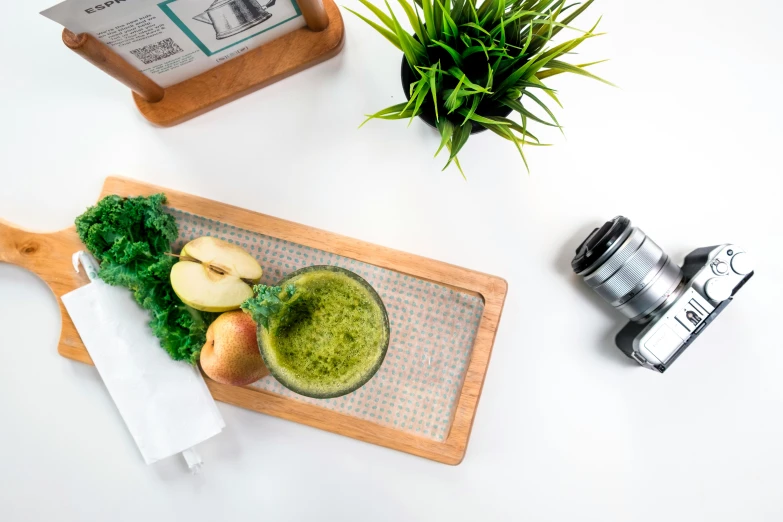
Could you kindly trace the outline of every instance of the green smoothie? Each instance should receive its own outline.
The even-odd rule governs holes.
[[[272,374],[285,386],[300,394],[317,398],[337,397],[356,390],[370,379],[381,365],[388,346],[389,336],[388,318],[380,298],[368,283],[352,272],[334,267],[308,267],[289,276],[280,286],[294,285],[295,291],[292,297],[284,303],[280,313],[270,318],[267,328],[259,327],[259,343],[263,357]]]

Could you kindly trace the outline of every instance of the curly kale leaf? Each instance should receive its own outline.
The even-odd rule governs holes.
[[[285,313],[285,305],[295,293],[295,285],[289,284],[284,289],[279,286],[255,285],[253,289],[255,295],[247,300],[241,305],[241,309],[250,315],[256,323],[268,330],[270,318]]]
[[[162,209],[167,197],[163,194],[156,194],[148,197],[123,198],[118,196],[107,196],[76,219],[76,227],[79,237],[100,264],[99,277],[109,284],[127,288],[132,291],[135,300],[151,314],[150,327],[164,348],[173,359],[195,363],[205,342],[207,328],[217,315],[197,311],[185,305],[175,294],[170,283],[170,271],[176,259],[167,255],[178,235],[175,218]]]

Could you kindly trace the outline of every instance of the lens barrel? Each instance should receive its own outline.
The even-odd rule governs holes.
[[[632,226],[628,218],[618,216],[592,232],[577,250],[572,265],[575,272],[606,301],[631,320],[637,322],[645,322],[677,297],[683,286],[683,272],[657,244],[638,228]]]

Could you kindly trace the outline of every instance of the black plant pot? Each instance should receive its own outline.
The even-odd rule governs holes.
[[[415,75],[410,67],[404,54],[402,55],[401,76],[402,86],[407,100],[410,100],[410,85],[419,79]],[[425,104],[422,112],[418,117],[422,119],[425,123],[437,130],[435,113],[433,108],[429,107]],[[513,111],[509,108],[505,107],[490,113],[479,113],[483,116],[496,116],[507,117]],[[477,134],[487,130],[485,127],[475,122],[471,122],[472,124],[471,134]]]

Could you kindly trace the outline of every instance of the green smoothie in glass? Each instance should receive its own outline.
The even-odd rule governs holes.
[[[370,380],[383,362],[389,343],[389,323],[385,307],[375,290],[362,278],[353,272],[333,266],[313,266],[296,271],[281,282],[281,300],[279,306],[258,327],[258,338],[261,354],[271,373],[280,383],[299,394],[315,398],[329,398],[341,396],[356,390]]]

